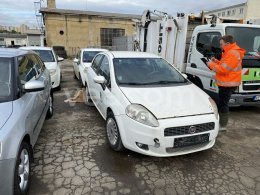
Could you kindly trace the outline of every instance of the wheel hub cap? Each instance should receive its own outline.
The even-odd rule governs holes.
[[[115,145],[117,143],[118,135],[118,130],[116,125],[116,121],[115,123],[114,119],[110,118],[109,120],[108,118],[107,127],[107,133],[109,141],[112,145]]]
[[[20,159],[20,163],[18,169],[19,185],[21,190],[24,191],[26,188],[28,184],[29,176],[29,155],[27,150],[25,149],[24,148],[21,152]]]

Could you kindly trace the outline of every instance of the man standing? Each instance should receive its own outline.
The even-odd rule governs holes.
[[[242,74],[242,60],[246,51],[238,46],[234,41],[233,36],[229,35],[225,35],[220,40],[220,46],[223,51],[222,56],[220,61],[214,58],[208,63],[209,68],[217,74],[215,78],[219,89],[219,104],[220,126],[220,130],[225,131],[228,123],[229,113],[229,108],[228,104],[232,94],[237,88],[241,84]]]

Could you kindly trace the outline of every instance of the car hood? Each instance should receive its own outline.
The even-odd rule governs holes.
[[[0,116],[0,131],[1,129],[7,121],[11,115],[13,110],[13,106],[12,102],[2,102],[4,103],[0,103],[0,111],[1,109]]]
[[[145,88],[121,87],[120,88],[125,95],[131,103],[140,104],[144,106],[154,114],[157,119],[171,118],[176,117],[180,117],[213,113],[213,109],[209,100],[209,96],[200,89],[192,84],[187,85],[178,86]]]
[[[56,69],[57,67],[57,63],[55,62],[44,62],[44,63],[46,67],[46,68],[50,70],[51,69]]]

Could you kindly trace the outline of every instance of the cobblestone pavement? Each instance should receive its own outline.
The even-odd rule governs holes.
[[[233,108],[231,114],[231,119],[228,132],[220,134],[214,148],[206,151],[178,157],[166,158],[155,158],[142,155],[129,151],[125,151],[121,153],[114,152],[108,147],[105,137],[105,123],[95,108],[89,107],[83,103],[72,104],[64,103],[64,100],[73,95],[80,87],[78,82],[73,79],[73,69],[70,61],[66,61],[63,66],[62,90],[55,92],[55,100],[54,105],[55,113],[52,119],[46,121],[34,149],[34,155],[35,161],[32,170],[32,179],[30,195],[45,194],[63,195],[68,194],[107,194],[111,195],[122,194],[156,194],[160,195],[167,194],[171,195],[194,194],[236,194],[253,195],[260,194],[260,128],[259,124],[260,118],[260,108],[251,107]]]

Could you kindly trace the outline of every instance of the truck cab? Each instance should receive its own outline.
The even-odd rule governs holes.
[[[215,81],[215,73],[211,71],[203,61],[203,58],[208,57],[206,58],[215,57],[220,58],[221,54],[221,50],[219,46],[219,41],[220,37],[229,34],[234,36],[235,40],[240,47],[245,49],[246,53],[242,63],[243,69],[242,74],[242,82],[238,89],[232,96],[229,102],[231,106],[250,105],[260,104],[260,26],[256,25],[240,24],[233,24],[221,23],[223,24],[209,25],[200,25],[195,28],[192,35],[187,57],[186,72],[190,80],[211,95],[216,96],[218,91],[218,88]]]

